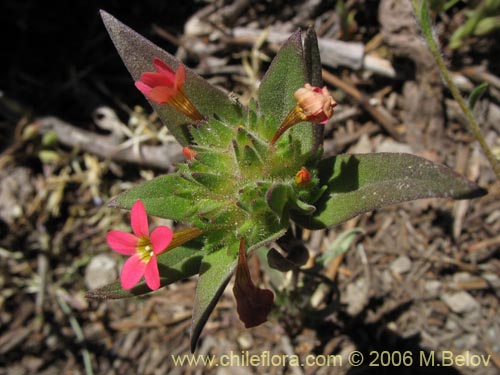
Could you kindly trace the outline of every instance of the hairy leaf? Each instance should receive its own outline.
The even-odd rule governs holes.
[[[318,167],[321,182],[326,185],[327,189],[321,198],[315,203],[317,209],[312,216],[293,215],[293,219],[307,228],[319,229],[340,223],[362,213],[388,205],[400,202],[422,198],[437,197],[460,199],[474,198],[486,194],[485,190],[456,173],[448,167],[408,154],[378,153],[380,154],[339,155],[321,161]]]
[[[191,352],[195,351],[197,342],[203,328],[229,281],[236,266],[236,255],[235,251],[231,251],[226,246],[225,248],[210,252],[203,257],[200,270],[200,275],[197,286],[193,314],[191,330]]]
[[[300,30],[293,34],[281,48],[264,77],[260,86],[258,94],[259,109],[261,114],[266,118],[274,118],[275,122],[276,130],[296,103],[296,101],[293,95],[295,91],[309,81],[308,73],[302,45],[302,38]],[[305,122],[292,128],[289,132],[295,138],[301,141],[301,152],[310,152],[315,144],[313,124]]]
[[[101,16],[111,38],[124,63],[135,81],[139,80],[142,73],[146,72],[155,71],[152,63],[154,57],[160,58],[174,70],[176,70],[180,62],[173,56],[137,33],[106,12],[101,10]],[[229,121],[237,121],[241,116],[241,105],[236,101],[231,99],[219,89],[213,86],[190,69],[186,67],[186,79],[184,87],[186,93],[202,115],[210,115],[214,114]],[[150,103],[166,126],[182,145],[188,145],[190,141],[187,125],[192,121],[169,105],[161,105],[150,101]]]
[[[148,215],[183,221],[187,212],[191,210],[193,205],[192,199],[188,199],[196,193],[196,187],[190,182],[184,179],[178,174],[171,174],[162,176],[146,182],[131,189],[123,193],[109,202],[108,206],[121,208],[130,209],[137,200],[141,200],[144,204]],[[182,193],[185,189],[187,197],[182,197]]]

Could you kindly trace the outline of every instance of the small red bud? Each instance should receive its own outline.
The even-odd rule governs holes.
[[[187,146],[182,149],[182,153],[184,154],[187,159],[191,161],[192,160],[197,156],[197,152]]]
[[[301,169],[297,172],[295,176],[295,180],[296,184],[300,187],[303,187],[308,186],[311,180],[311,174],[305,167],[301,167]]]

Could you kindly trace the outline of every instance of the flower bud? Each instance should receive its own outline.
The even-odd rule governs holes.
[[[304,187],[308,186],[311,180],[311,174],[305,167],[301,167],[301,169],[297,172],[295,176],[295,180],[296,184],[300,187]]]
[[[309,84],[305,84],[304,88],[299,89],[293,94],[308,121],[321,124],[325,124],[333,114],[333,108],[337,105],[325,85],[324,88],[314,87]]]
[[[309,84],[305,84],[304,88],[300,88],[293,94],[297,102],[274,135],[270,143],[272,146],[287,129],[303,121],[309,121],[314,123],[325,124],[333,114],[333,109],[337,104],[330,94],[326,86],[322,88],[312,86]]]
[[[192,160],[197,156],[197,152],[187,146],[182,149],[182,152],[187,159],[191,161]]]

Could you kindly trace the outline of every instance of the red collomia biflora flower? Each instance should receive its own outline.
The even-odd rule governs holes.
[[[243,237],[240,241],[237,269],[236,267],[235,280],[233,291],[237,304],[237,311],[241,321],[244,323],[246,328],[255,327],[267,321],[267,317],[273,306],[274,296],[272,291],[256,287],[252,281],[246,256],[245,245]]]
[[[117,230],[109,231],[106,238],[111,249],[118,253],[131,256],[123,265],[120,277],[122,287],[127,290],[133,288],[140,280],[144,276],[146,283],[150,289],[155,290],[160,287],[160,280],[157,260],[156,257],[164,251],[172,241],[173,233],[169,227],[163,226],[156,227],[150,234],[147,216],[143,203],[139,200],[133,204],[131,211],[131,226],[134,234]]]
[[[304,187],[308,186],[311,180],[311,174],[305,167],[301,167],[301,169],[297,172],[295,176],[295,180],[296,184],[300,187]]]
[[[297,103],[289,113],[271,140],[271,145],[275,144],[275,143],[284,132],[294,125],[303,121],[308,121],[324,125],[333,114],[333,109],[337,104],[330,94],[326,86],[322,88],[312,86],[309,84],[305,84],[304,88],[299,88],[294,94]]]
[[[134,84],[146,97],[159,104],[169,104],[190,118],[195,121],[202,121],[203,117],[186,95],[184,91],[185,75],[185,67],[181,64],[175,72],[166,64],[160,59],[155,57],[152,62],[157,72],[146,72],[142,74],[140,80]]]

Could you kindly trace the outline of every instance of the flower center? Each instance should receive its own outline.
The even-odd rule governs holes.
[[[149,238],[139,238],[137,246],[137,250],[140,260],[145,263],[148,263],[150,260],[154,255],[153,249]]]

